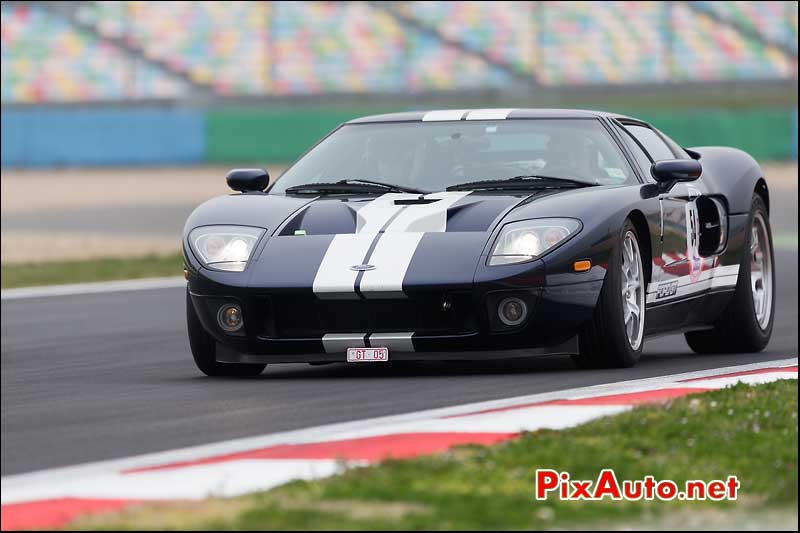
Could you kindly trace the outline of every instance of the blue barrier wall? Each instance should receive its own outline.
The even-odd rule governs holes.
[[[34,167],[226,163],[291,161],[335,125],[352,117],[377,112],[372,108],[342,110],[338,108],[283,108],[257,107],[192,109],[164,106],[132,107],[83,107],[63,108],[31,107],[2,110],[2,167]],[[680,143],[688,146],[707,145],[733,146],[747,151],[759,160],[797,159],[797,110],[782,108],[753,108],[746,110],[685,109],[670,111],[659,109],[627,110],[627,114],[649,120]]]
[[[76,108],[64,109],[32,108],[4,110],[1,117],[2,137],[2,167],[19,167],[115,165],[180,164],[203,162],[206,155],[206,138],[205,113],[197,110],[166,108]]]

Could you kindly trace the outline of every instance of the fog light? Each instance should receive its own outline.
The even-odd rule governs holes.
[[[225,304],[219,310],[217,316],[219,326],[226,332],[234,332],[239,330],[243,327],[243,322],[241,308],[235,304]]]
[[[528,310],[527,305],[523,300],[515,297],[509,297],[500,301],[498,308],[498,315],[501,322],[507,326],[516,326],[524,322],[527,317]]]

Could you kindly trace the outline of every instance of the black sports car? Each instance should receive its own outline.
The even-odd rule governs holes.
[[[315,145],[268,187],[269,175],[262,169],[232,170],[226,181],[238,193],[209,200],[191,213],[184,230],[183,245],[187,280],[187,318],[190,343],[197,366],[207,375],[255,375],[268,363],[503,358],[568,353],[581,366],[630,366],[638,362],[646,336],[682,331],[694,352],[757,351],[766,347],[772,331],[775,291],[768,190],[758,163],[743,151],[721,147],[683,148],[644,121],[605,112],[541,109],[482,109],[398,113],[362,118],[343,124]]]

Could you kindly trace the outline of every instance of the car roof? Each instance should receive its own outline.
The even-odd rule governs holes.
[[[365,116],[348,121],[347,124],[402,122],[450,121],[467,120],[492,120],[515,119],[553,118],[597,118],[602,117],[637,120],[620,114],[601,111],[574,109],[526,108],[501,109],[495,108],[482,109],[477,108],[475,109],[453,109],[413,111]]]

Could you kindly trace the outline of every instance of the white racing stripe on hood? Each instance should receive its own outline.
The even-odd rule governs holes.
[[[375,269],[364,272],[359,287],[361,294],[368,298],[401,298],[405,296],[402,290],[403,281],[414,254],[424,234],[420,232],[388,232],[383,234],[369,260],[369,264],[375,265]]]
[[[319,266],[313,284],[313,291],[319,298],[334,299],[352,299],[357,298],[354,287],[358,272],[352,269],[351,266],[361,264],[377,234],[373,233],[356,233],[354,234],[338,234],[334,236]]]
[[[451,192],[443,192],[426,195],[425,198],[439,200],[428,204],[413,205],[398,214],[397,218],[386,228],[385,232],[442,232],[446,231],[447,210],[457,202],[469,194],[469,191],[453,191]]]
[[[356,229],[354,234],[338,234],[334,236],[318,269],[313,284],[313,291],[318,297],[328,299],[352,299],[357,298],[354,288],[358,272],[350,268],[362,263],[375,239],[388,222],[403,209],[404,205],[395,205],[395,199],[413,199],[419,196],[414,194],[388,193],[375,198],[356,212]]]
[[[403,297],[402,284],[409,266],[419,244],[426,232],[444,232],[446,228],[448,209],[470,192],[444,192],[427,195],[426,198],[439,200],[429,204],[413,205],[399,214],[385,230],[368,261],[376,269],[364,272],[359,288],[362,295],[369,298]]]
[[[395,200],[412,200],[418,198],[420,194],[391,193],[387,193],[373,200],[357,211],[356,233],[370,233],[375,234],[381,231],[389,220],[403,209],[404,205],[396,205]]]
[[[419,243],[426,232],[445,232],[447,222],[447,210],[458,201],[468,195],[468,190],[430,194],[426,198],[438,200],[428,204],[396,205],[395,200],[405,200],[419,198],[418,194],[405,194],[389,193],[376,198],[357,212],[356,234],[338,234],[333,238],[319,267],[313,283],[314,293],[321,298],[357,298],[356,283],[359,273],[351,267],[364,263],[375,266],[373,270],[363,271],[359,290],[364,297],[402,297],[402,282]],[[372,253],[367,257],[369,250],[374,246]]]

